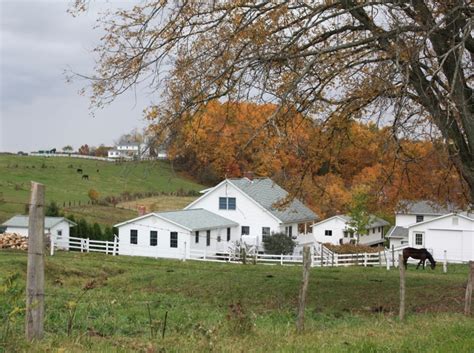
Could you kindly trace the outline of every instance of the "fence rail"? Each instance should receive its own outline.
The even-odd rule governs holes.
[[[341,254],[333,252],[320,244],[318,245],[311,247],[311,253],[312,267],[334,267],[357,266],[377,266],[389,268],[392,267],[398,267],[398,262],[399,255],[407,245],[396,248],[386,249],[373,253]],[[242,263],[244,262],[249,263],[275,265],[302,265],[303,259],[302,254],[283,255],[252,252],[244,255],[240,253],[230,252],[209,253],[204,250],[190,249],[187,253],[185,250],[179,259],[184,260],[190,260],[214,262]],[[103,253],[109,255],[119,255],[120,251],[118,237],[114,236],[114,241],[108,241],[94,240],[87,238],[70,237],[68,238],[53,236],[51,239],[51,255],[54,255],[55,249],[64,250],[78,250],[81,252],[92,252]],[[409,260],[410,263],[417,263],[419,260]],[[148,247],[133,245],[137,247],[149,249]],[[444,263],[448,263],[445,257]]]

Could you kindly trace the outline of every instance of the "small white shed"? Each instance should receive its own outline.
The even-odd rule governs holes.
[[[45,217],[45,222],[44,229],[46,234],[54,236],[62,242],[62,243],[67,244],[69,243],[70,227],[76,226],[76,224],[68,219],[63,217]],[[4,222],[2,225],[6,227],[5,233],[14,233],[19,234],[23,236],[28,237],[29,216],[17,215]],[[64,249],[68,249],[65,245]]]
[[[119,255],[143,256],[181,259],[190,258],[190,250],[201,250],[210,255],[227,251],[232,242],[240,240],[240,234],[238,230],[238,223],[203,209],[190,209],[175,211],[150,213],[115,225],[118,229],[119,245]]]

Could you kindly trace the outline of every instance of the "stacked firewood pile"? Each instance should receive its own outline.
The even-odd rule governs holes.
[[[28,246],[27,245],[27,238],[19,234],[15,233],[3,233],[5,234],[0,234],[0,249],[14,249],[27,250]]]

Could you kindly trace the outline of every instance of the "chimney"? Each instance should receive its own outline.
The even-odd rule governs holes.
[[[146,207],[142,205],[138,205],[140,206],[137,206],[138,216],[142,216],[146,214]]]
[[[248,171],[244,172],[244,177],[250,180],[251,182],[254,178],[254,174],[253,171]]]

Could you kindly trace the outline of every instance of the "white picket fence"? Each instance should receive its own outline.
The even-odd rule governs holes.
[[[110,241],[92,240],[88,238],[83,238],[73,237],[65,238],[54,236],[56,237],[51,237],[50,255],[53,256],[56,249],[69,250],[78,250],[81,252],[98,252],[113,255],[118,255],[118,239],[115,235],[114,241]]]
[[[379,252],[373,253],[343,254],[334,253],[325,247],[319,245],[311,248],[312,254],[312,267],[319,267],[363,266],[383,266],[388,269],[391,267],[398,267],[398,261],[399,255],[406,246],[390,249],[385,249]],[[52,256],[56,250],[78,250],[85,253],[96,252],[114,256],[119,254],[119,245],[118,238],[116,235],[113,241],[105,241],[80,238],[76,237],[63,238],[59,237],[52,237],[50,251]],[[282,265],[302,265],[303,258],[301,254],[284,255],[266,254],[254,252],[245,255],[245,263]],[[190,260],[214,262],[243,263],[243,255],[231,252],[224,252],[216,254],[210,254],[205,251],[194,249],[190,249],[188,256],[183,253],[181,260]],[[417,263],[417,260],[410,260],[411,263]]]

